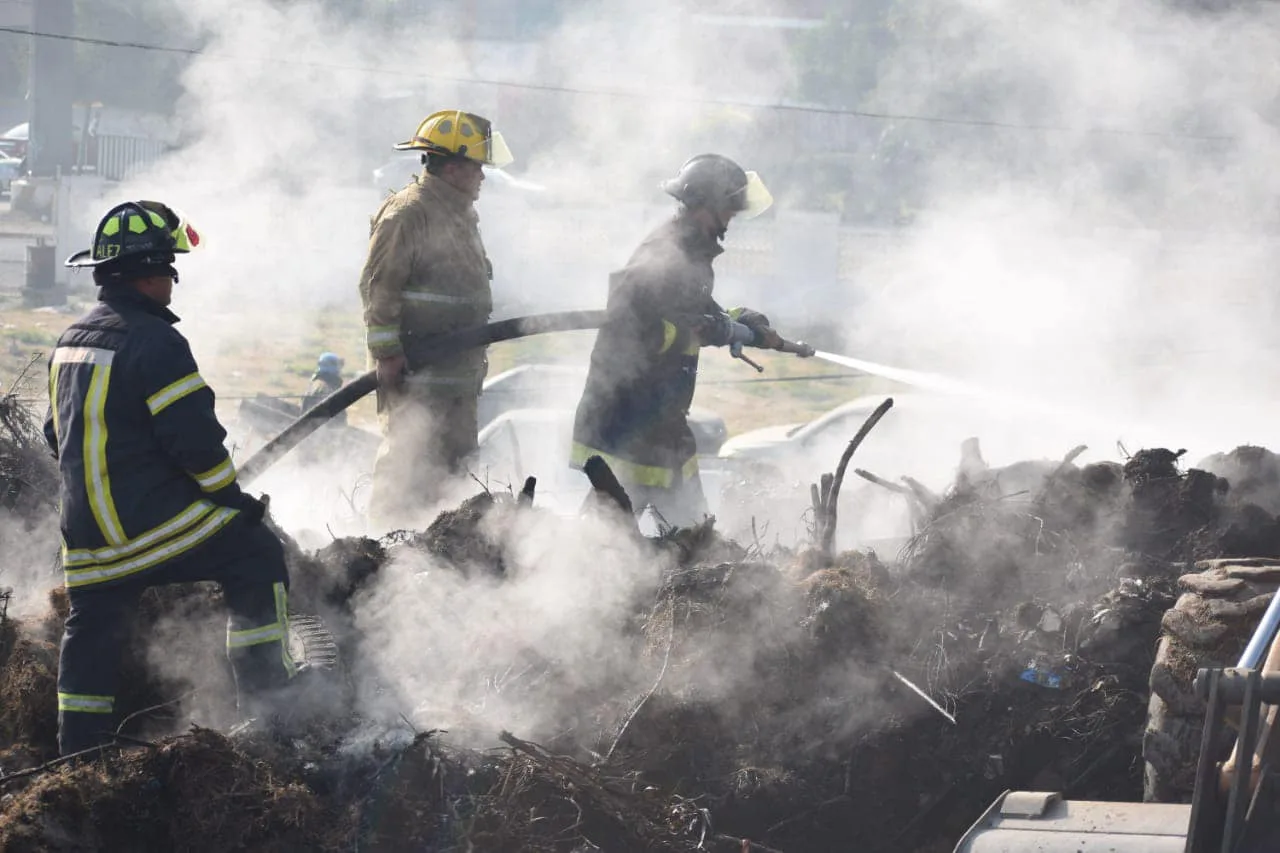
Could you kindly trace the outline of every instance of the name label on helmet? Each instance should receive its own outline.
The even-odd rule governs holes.
[[[101,244],[95,247],[94,258],[97,260],[101,260],[113,258],[119,254],[121,246],[117,243]]]

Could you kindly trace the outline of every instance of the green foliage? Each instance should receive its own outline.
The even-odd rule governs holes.
[[[880,61],[895,47],[893,24],[894,0],[870,0],[864,3],[847,3],[842,11],[829,12],[823,27],[805,33],[797,40],[794,54],[799,73],[797,93],[801,100],[833,106],[857,107],[876,86]]]
[[[79,43],[76,47],[76,101],[99,101],[120,108],[159,112],[171,111],[182,92],[180,78],[190,58],[180,53]],[[176,12],[160,13],[159,4],[140,3],[135,0],[75,0],[76,33],[97,39],[180,47],[199,47],[197,40],[179,27]]]

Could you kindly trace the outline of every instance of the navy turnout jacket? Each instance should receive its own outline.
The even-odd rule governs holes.
[[[227,434],[214,413],[214,394],[201,377],[186,339],[174,327],[179,317],[128,286],[104,286],[98,305],[61,335],[48,363],[50,407],[44,434],[60,463],[63,558],[67,588],[115,582],[153,568],[207,541],[235,517],[243,497],[232,461],[223,443]]]

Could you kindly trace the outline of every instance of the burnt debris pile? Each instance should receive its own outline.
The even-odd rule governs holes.
[[[899,555],[739,546],[722,538],[710,522],[649,540],[601,515],[615,541],[588,544],[601,561],[629,558],[650,575],[622,605],[616,627],[628,670],[590,683],[572,660],[531,649],[456,695],[470,703],[448,715],[411,707],[392,725],[367,713],[372,698],[395,697],[396,678],[379,673],[367,640],[367,607],[387,585],[445,573],[476,594],[514,584],[530,571],[529,531],[560,523],[520,497],[483,493],[440,515],[428,529],[373,539],[343,538],[309,554],[289,540],[295,649],[330,686],[323,709],[280,726],[235,727],[228,670],[220,652],[225,619],[215,586],[172,587],[147,593],[134,635],[182,638],[166,656],[138,640],[127,655],[118,737],[109,747],[70,763],[55,760],[57,646],[66,597],[54,593],[44,617],[0,617],[0,845],[13,851],[134,849],[589,851],[706,850],[741,851],[950,850],[968,825],[1005,788],[1060,790],[1070,797],[1137,800],[1142,794],[1142,737],[1156,640],[1191,560],[1279,553],[1280,464],[1260,448],[1241,448],[1184,472],[1177,451],[1145,449],[1121,464],[1076,465],[1076,456],[996,470],[967,468],[943,494],[910,487],[917,532]],[[476,710],[499,694],[513,706],[560,703],[573,711],[537,738]],[[50,488],[27,473],[22,491]],[[423,650],[424,673],[436,665]]]

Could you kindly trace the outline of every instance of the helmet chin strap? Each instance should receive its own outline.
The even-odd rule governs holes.
[[[720,209],[722,210],[710,210],[718,225],[718,229],[715,233],[717,241],[723,242],[726,236],[728,224],[732,219],[735,211]]]
[[[699,225],[706,228],[708,234],[713,237],[719,242],[723,242],[727,233],[727,226],[731,215],[727,218],[715,208],[705,204],[692,207],[686,205],[686,209]],[[705,212],[705,216],[698,215]]]

